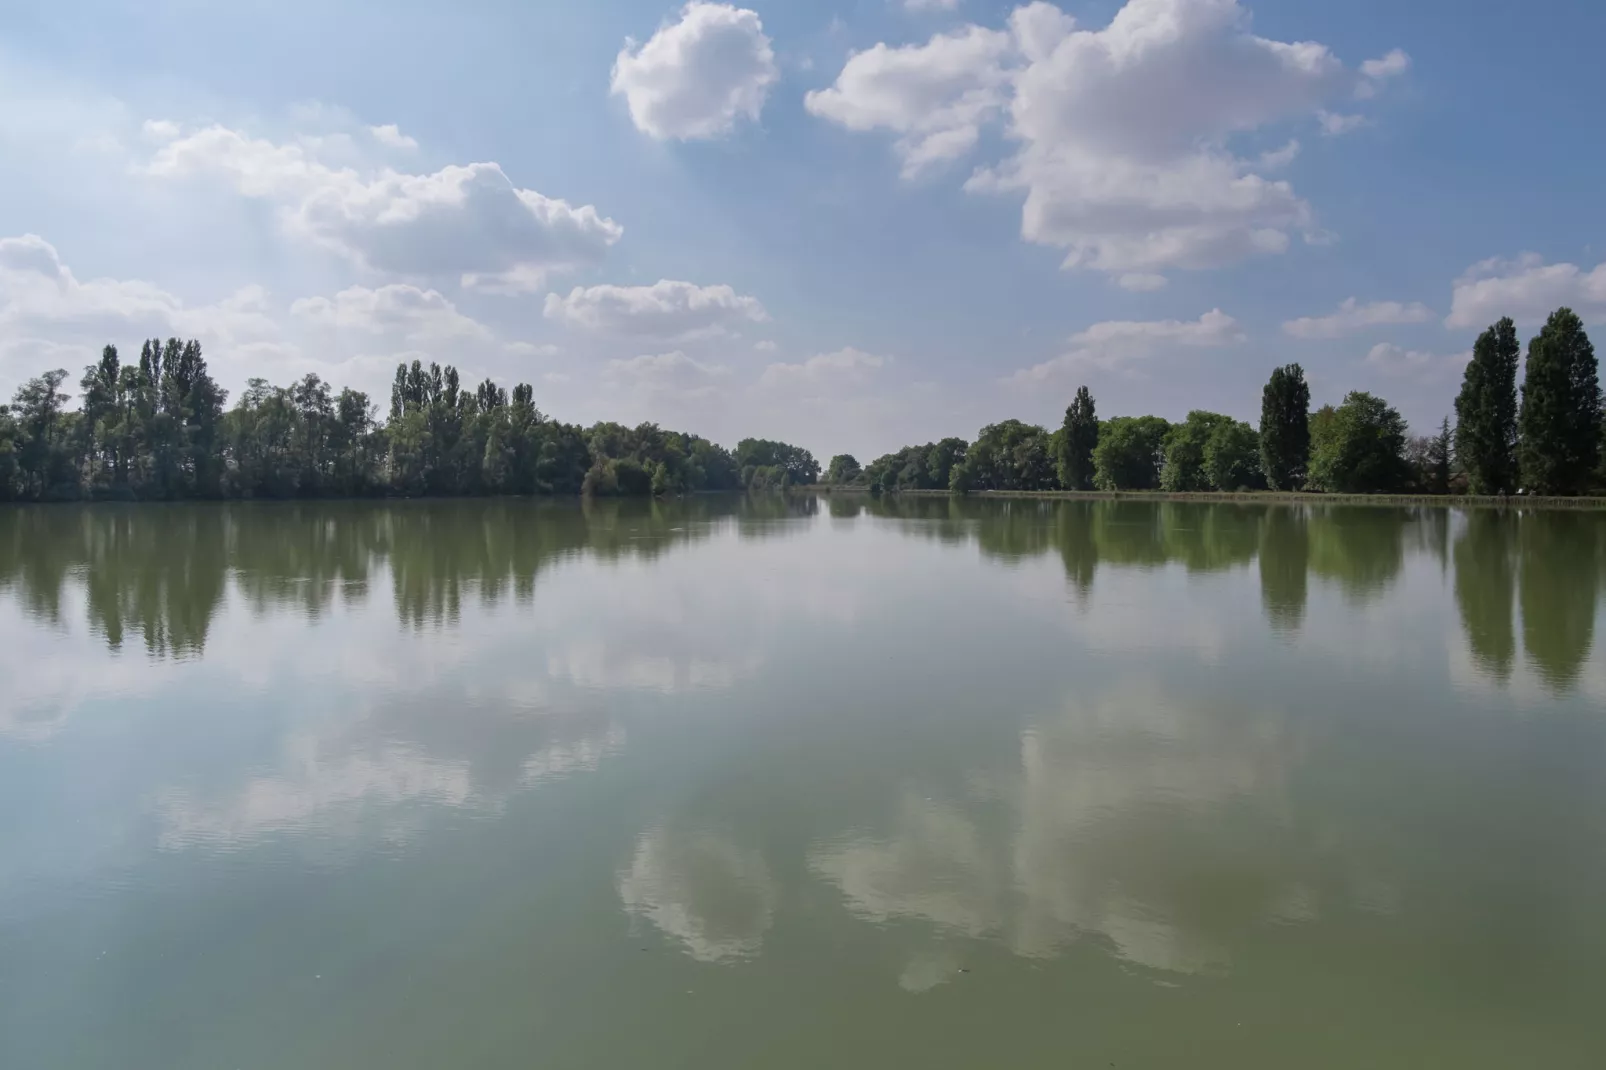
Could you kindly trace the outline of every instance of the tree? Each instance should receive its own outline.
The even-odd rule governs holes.
[[[1274,369],[1264,389],[1260,430],[1261,468],[1267,483],[1274,490],[1298,490],[1304,485],[1310,460],[1312,442],[1309,421],[1310,394],[1301,366],[1296,363]]]
[[[1402,416],[1382,399],[1369,393],[1357,391],[1350,393],[1336,409],[1324,411],[1310,463],[1310,481],[1323,490],[1342,493],[1389,493],[1403,490],[1410,478],[1410,469],[1405,460],[1406,426]]]
[[[1093,452],[1099,441],[1099,424],[1096,417],[1094,400],[1085,385],[1079,387],[1072,404],[1067,408],[1058,442],[1057,467],[1060,483],[1065,490],[1084,491],[1092,488],[1094,475]]]
[[[1520,352],[1515,326],[1511,318],[1503,318],[1479,336],[1464,375],[1463,385],[1454,405],[1457,418],[1454,449],[1466,472],[1469,492],[1480,495],[1503,494],[1515,489],[1517,479],[1518,411],[1516,377]]]
[[[1160,476],[1160,488],[1169,492],[1189,492],[1210,490],[1213,486],[1205,467],[1205,454],[1207,444],[1214,433],[1235,423],[1230,417],[1200,410],[1189,412],[1186,421],[1171,426],[1164,440],[1164,461]]]
[[[1214,428],[1205,443],[1203,458],[1205,475],[1214,489],[1227,492],[1264,487],[1264,481],[1261,471],[1259,435],[1249,424],[1241,421],[1230,421]]]
[[[1098,443],[1093,452],[1095,485],[1102,490],[1151,490],[1158,487],[1163,459],[1165,438],[1171,426],[1166,420],[1153,416],[1112,418],[1101,425]]]
[[[66,433],[65,406],[72,397],[59,389],[69,374],[64,369],[56,369],[29,380],[16,390],[13,399],[13,410],[20,433],[20,446],[16,452],[16,467],[21,486],[21,497],[34,499],[73,496],[77,488]]]
[[[1454,436],[1447,417],[1442,419],[1440,432],[1431,438],[1427,455],[1428,467],[1428,488],[1432,494],[1448,494],[1450,490],[1451,475],[1455,456]]]
[[[819,480],[819,465],[808,450],[782,442],[750,438],[739,441],[734,454],[737,467],[743,470],[769,468],[778,469],[783,475],[766,478],[766,486],[809,485]]]
[[[1600,456],[1602,402],[1595,354],[1579,317],[1569,308],[1556,310],[1529,346],[1519,422],[1521,435],[1520,464],[1525,488],[1535,494],[1573,495],[1588,489]]]
[[[967,450],[962,461],[954,466],[950,473],[950,488],[960,493],[976,490],[1038,491],[1054,489],[1058,482],[1051,454],[1050,437],[1044,428],[1012,419],[981,428],[977,439]]]
[[[858,479],[862,473],[861,465],[852,455],[842,454],[832,457],[824,480],[829,484],[839,485],[851,483]]]

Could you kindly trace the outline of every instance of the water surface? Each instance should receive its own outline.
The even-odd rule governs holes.
[[[1606,572],[1606,514],[1096,502],[767,499],[647,503],[476,502],[0,508],[0,1065],[9,1068],[818,1067],[1602,1067],[1606,1051],[1606,658],[1595,639]]]

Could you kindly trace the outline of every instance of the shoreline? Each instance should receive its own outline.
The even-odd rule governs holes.
[[[889,492],[888,496],[933,498],[962,497],[1014,500],[1073,501],[1144,501],[1192,503],[1303,504],[1501,508],[1537,508],[1583,510],[1606,510],[1606,497],[1423,495],[1405,494],[1340,494],[1264,491],[1227,492],[1105,491],[974,491],[966,495],[953,495],[951,491],[932,489]],[[820,484],[801,489],[825,495],[871,496],[870,488],[860,486]]]

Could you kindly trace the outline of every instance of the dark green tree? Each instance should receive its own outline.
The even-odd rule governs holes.
[[[1185,421],[1171,426],[1164,440],[1164,459],[1160,476],[1160,488],[1169,492],[1194,492],[1214,489],[1206,469],[1205,458],[1207,443],[1217,431],[1231,426],[1235,422],[1230,417],[1201,410],[1194,410],[1189,413]]]
[[[1463,385],[1456,401],[1455,451],[1466,473],[1469,493],[1480,495],[1505,494],[1517,488],[1518,409],[1516,377],[1520,351],[1514,322],[1504,317],[1479,335],[1464,375]]]
[[[837,485],[848,484],[857,480],[862,475],[862,469],[856,458],[849,454],[842,454],[832,457],[825,478],[826,483]]]
[[[950,488],[960,493],[976,490],[1036,491],[1056,489],[1058,481],[1051,452],[1050,436],[1044,428],[1012,419],[983,427],[966,452],[963,461],[955,465],[950,472]]]
[[[1215,490],[1228,492],[1263,488],[1265,484],[1261,471],[1259,436],[1252,426],[1242,421],[1230,421],[1214,428],[1205,442],[1203,457],[1205,476]]]
[[[1164,456],[1164,444],[1171,425],[1162,418],[1152,416],[1112,418],[1101,425],[1098,443],[1093,452],[1095,486],[1102,490],[1152,490],[1158,488]]]
[[[1405,489],[1412,476],[1405,459],[1406,425],[1400,414],[1382,399],[1369,393],[1356,391],[1346,396],[1343,403],[1320,421],[1310,465],[1310,482],[1322,490],[1341,493],[1393,493]]]
[[[1266,482],[1273,490],[1300,490],[1305,484],[1312,446],[1309,422],[1310,393],[1301,366],[1296,363],[1274,369],[1264,389],[1260,429],[1261,467]]]
[[[1094,475],[1093,452],[1099,441],[1099,425],[1095,412],[1094,400],[1085,385],[1079,387],[1072,404],[1066,409],[1064,420],[1057,442],[1057,472],[1062,487],[1067,490],[1082,491],[1092,489]]]
[[[1454,435],[1449,423],[1448,416],[1442,419],[1439,433],[1431,437],[1427,454],[1428,468],[1427,488],[1431,494],[1449,494],[1455,455]]]
[[[1525,489],[1538,494],[1575,495],[1588,490],[1600,457],[1602,403],[1595,353],[1578,315],[1564,307],[1554,312],[1529,346],[1519,422],[1521,436],[1520,463]]]

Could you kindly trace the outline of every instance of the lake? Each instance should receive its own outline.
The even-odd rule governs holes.
[[[0,508],[0,1067],[33,1068],[834,1067],[1591,1068],[1606,1060],[1606,657],[1596,639],[1606,583],[1606,513],[1354,507],[776,497],[621,503],[499,501]]]

